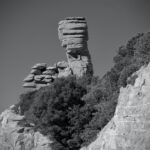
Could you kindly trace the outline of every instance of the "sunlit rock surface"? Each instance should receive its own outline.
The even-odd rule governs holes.
[[[11,107],[3,112],[2,113],[0,116],[0,150],[51,150],[50,144],[53,142],[49,140],[49,138],[43,135],[39,132],[34,132],[30,126],[34,126],[32,125],[28,125],[28,127],[26,127],[18,125],[18,124],[23,118],[23,116],[21,116],[15,113],[14,109],[13,111],[14,106],[11,106]]]
[[[51,66],[47,66],[47,64],[43,63],[38,63],[36,64],[32,67],[30,72],[24,80],[23,83],[24,81],[23,87],[28,88],[41,88],[39,87],[50,85],[54,80],[54,79],[62,77],[66,77],[70,75],[74,75],[78,77],[82,77],[84,75],[93,75],[93,68],[91,60],[91,57],[89,53],[87,44],[88,38],[88,30],[86,21],[84,17],[67,17],[66,19],[59,22],[58,27],[58,35],[61,42],[61,45],[66,49],[67,61],[60,61],[55,64]],[[49,75],[49,79],[47,79],[47,75]]]
[[[98,138],[87,147],[82,148],[82,150],[150,150],[150,63],[147,67],[143,67],[138,71],[135,73],[138,77],[135,81],[135,85],[129,85],[128,84],[126,88],[121,88],[119,97],[119,101],[116,109],[115,114],[111,121],[107,124],[97,137]]]

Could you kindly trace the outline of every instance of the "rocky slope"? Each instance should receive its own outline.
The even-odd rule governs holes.
[[[59,38],[61,42],[63,47],[66,48],[66,53],[69,65],[72,70],[73,74],[74,74],[80,77],[84,75],[84,74],[88,74],[92,75],[93,73],[93,68],[90,55],[88,49],[87,43],[88,39],[88,29],[86,21],[84,17],[69,17],[64,20],[59,22],[59,26],[58,30]]]
[[[39,88],[43,86],[46,86],[52,83],[55,79],[55,78],[66,77],[70,75],[75,75],[78,77],[82,77],[84,74],[93,75],[93,68],[90,55],[88,49],[87,43],[88,39],[88,30],[86,21],[84,17],[67,17],[66,19],[59,22],[58,33],[61,44],[65,49],[66,47],[67,62],[65,61],[60,61],[57,63],[51,66],[47,66],[47,64],[43,63],[39,63],[33,66],[31,71],[27,77],[25,78],[23,82],[24,82],[23,87],[28,88]]]
[[[38,132],[34,132],[31,127],[32,126],[34,125],[28,125],[28,127],[24,127],[17,124],[23,119],[23,116],[21,116],[15,113],[14,108],[14,106],[11,106],[11,107],[3,112],[0,116],[0,150],[51,150],[50,145],[51,141],[48,139],[49,138],[42,135],[42,134]]]
[[[143,67],[132,76],[138,76],[135,81],[134,85],[127,85],[126,88],[121,88],[117,107],[115,113],[114,117],[112,119],[104,128],[98,135],[96,140],[87,147],[82,148],[82,150],[150,150],[150,91],[150,63],[147,67]]]
[[[120,92],[119,99],[115,114],[111,121],[110,121],[98,135],[96,140],[87,147],[83,147],[82,150],[150,150],[150,91],[150,65],[143,67],[138,71],[131,76],[137,77],[135,81],[134,85],[129,85],[125,88],[121,88]],[[50,146],[51,141],[46,137],[42,135],[38,132],[33,132],[31,127],[32,125],[28,125],[28,127],[23,127],[17,124],[24,117],[15,113],[13,106],[6,110],[0,115],[0,150],[47,150],[51,149]]]

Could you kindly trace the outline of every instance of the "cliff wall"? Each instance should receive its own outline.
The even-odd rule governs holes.
[[[93,142],[87,147],[82,148],[82,150],[150,150],[150,91],[150,63],[149,65],[141,68],[140,70],[133,74],[133,76],[137,75],[134,85],[128,85],[124,88],[121,88],[117,107],[116,108],[115,114],[111,121],[105,126],[101,132],[97,135],[97,139]]]

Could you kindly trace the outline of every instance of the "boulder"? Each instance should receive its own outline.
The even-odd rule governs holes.
[[[121,88],[117,106],[116,109],[114,117],[112,119],[97,136],[97,139],[88,146],[81,149],[84,150],[150,150],[150,91],[150,64],[147,66],[142,68],[133,75],[137,75],[134,85],[132,85],[128,84],[125,88]]]
[[[57,67],[61,69],[67,68],[68,67],[68,63],[65,61],[61,61],[57,63]]]
[[[88,30],[86,21],[84,17],[69,17],[64,20],[59,22],[58,32],[59,38],[62,44],[61,45],[66,49],[66,53],[68,61],[69,68],[71,68],[73,74],[79,77],[80,77],[86,74],[91,75],[93,75],[93,68],[90,55],[88,49],[87,43],[88,39]],[[85,61],[84,62],[85,56],[87,61]]]
[[[47,64],[45,63],[38,63],[32,67],[32,69],[45,70],[47,66]]]
[[[35,83],[37,81],[42,81],[45,77],[45,75],[38,75],[34,76]]]
[[[16,113],[13,109],[13,107],[4,111],[0,116],[0,150],[51,150],[50,144],[53,142],[47,137],[43,135],[39,132],[37,132],[39,131],[35,132],[29,124],[28,127],[22,126],[21,127],[18,123],[25,117]],[[31,126],[33,126],[32,124]]]
[[[33,82],[26,82],[28,83],[24,83],[23,86],[23,87],[28,88],[36,88],[36,84]]]
[[[61,70],[63,69],[59,69],[59,71],[58,78],[65,77],[69,77],[67,76],[72,75],[72,70],[70,68],[66,68],[66,69]]]
[[[42,80],[46,83],[51,83],[55,80],[53,78],[47,79],[46,78]]]
[[[55,64],[53,66],[49,66],[48,65],[47,70],[57,70],[57,65]]]
[[[32,82],[34,79],[34,75],[32,74],[30,74],[22,81],[27,82]]]

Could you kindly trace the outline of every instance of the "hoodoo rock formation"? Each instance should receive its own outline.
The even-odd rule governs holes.
[[[143,67],[138,71],[131,76],[137,76],[134,85],[128,85],[124,88],[121,88],[117,106],[114,117],[112,119],[104,128],[99,134],[96,140],[87,147],[82,148],[82,150],[150,150],[150,91],[150,63],[147,67]]]
[[[84,17],[69,17],[64,20],[59,22],[58,32],[59,38],[61,42],[63,47],[66,48],[66,53],[68,62],[62,61],[61,61],[57,63],[52,66],[47,66],[47,64],[43,63],[39,63],[33,66],[31,71],[29,75],[24,79],[24,82],[23,87],[28,88],[39,88],[43,86],[47,86],[53,82],[55,78],[66,77],[70,75],[76,75],[77,77],[81,77],[86,74],[87,75],[93,75],[93,68],[90,55],[88,49],[87,43],[88,37],[88,32],[87,25],[86,21]]]
[[[93,70],[90,55],[88,49],[87,43],[88,39],[88,31],[87,24],[85,18],[81,17],[69,17],[64,20],[59,22],[59,29],[58,27],[59,38],[61,42],[63,47],[66,48],[66,53],[69,65],[72,70],[73,74],[77,75],[78,76],[82,76],[85,74],[93,74]]]

